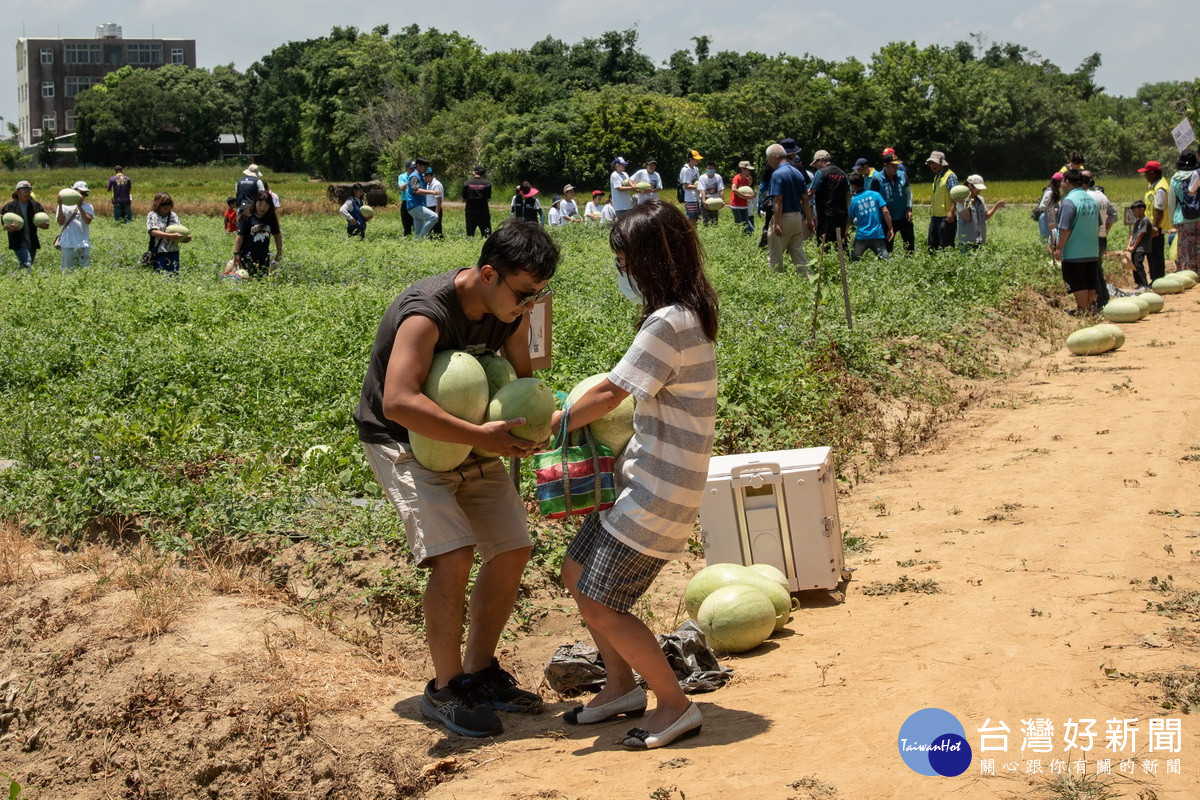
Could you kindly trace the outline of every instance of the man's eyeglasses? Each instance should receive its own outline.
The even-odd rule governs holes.
[[[534,302],[550,294],[552,290],[549,285],[532,294],[522,296],[508,283],[503,273],[499,273],[503,283],[510,291],[516,300],[517,306],[523,306]]]

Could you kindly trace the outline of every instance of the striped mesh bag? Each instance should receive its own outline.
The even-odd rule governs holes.
[[[532,459],[536,476],[539,508],[543,516],[553,519],[586,514],[611,507],[615,503],[614,457],[609,449],[595,441],[588,426],[582,429],[577,444],[572,444],[567,434],[569,409],[562,416],[561,426],[554,449],[535,454]]]

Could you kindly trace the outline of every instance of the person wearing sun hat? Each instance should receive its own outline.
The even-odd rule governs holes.
[[[956,234],[960,251],[970,252],[985,244],[987,233],[987,221],[999,210],[1005,208],[1005,200],[998,200],[989,210],[980,194],[987,188],[981,175],[972,174],[964,181],[970,193],[966,200],[956,202],[955,207],[958,219]]]
[[[85,268],[90,265],[90,224],[94,218],[95,212],[93,206],[87,202],[89,188],[85,181],[78,181],[72,187],[82,198],[79,204],[75,206],[59,204],[56,210],[56,219],[61,228],[59,242],[61,257],[61,268],[65,271],[76,267]]]
[[[268,191],[268,187],[262,176],[261,170],[258,165],[253,163],[243,170],[242,175],[236,182],[234,195],[237,199],[237,206],[239,213],[256,201],[259,193]]]
[[[1165,247],[1166,235],[1173,229],[1167,210],[1168,202],[1169,184],[1163,176],[1161,164],[1155,160],[1149,160],[1139,171],[1149,184],[1143,199],[1146,204],[1147,216],[1151,221],[1150,226],[1151,238],[1148,256],[1149,276],[1151,282],[1165,275]]]
[[[38,226],[32,223],[35,214],[44,212],[44,208],[37,200],[32,198],[32,186],[28,181],[22,180],[17,183],[10,202],[4,205],[0,213],[16,213],[24,219],[20,226],[6,224],[2,226],[8,234],[9,249],[13,251],[20,268],[30,269],[40,245],[38,234]],[[49,227],[47,221],[41,228]]]
[[[953,171],[949,169],[949,164],[943,152],[934,150],[926,160],[926,164],[934,172],[931,206],[931,217],[927,237],[927,246],[930,252],[954,246],[957,226],[954,205],[950,197],[950,190],[959,184],[957,178]]]
[[[539,191],[526,180],[520,184],[510,204],[510,216],[530,222],[534,222],[540,225],[544,225],[544,213],[537,196]]]

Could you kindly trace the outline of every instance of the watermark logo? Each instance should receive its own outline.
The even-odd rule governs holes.
[[[944,710],[935,708],[927,708],[916,712],[908,717],[901,727],[898,738],[898,746],[901,757],[909,768],[922,775],[952,777],[960,775],[970,767],[973,757],[972,750],[965,737],[965,729],[955,716]]]

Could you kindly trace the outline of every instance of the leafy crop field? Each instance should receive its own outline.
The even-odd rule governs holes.
[[[72,541],[87,532],[139,529],[167,549],[187,550],[212,536],[250,538],[275,532],[355,542],[399,537],[395,515],[371,502],[379,492],[361,454],[351,419],[376,326],[385,307],[409,282],[441,270],[475,264],[480,241],[464,239],[461,215],[450,210],[445,241],[402,240],[398,215],[386,212],[372,222],[366,242],[348,241],[335,214],[284,217],[285,260],[278,273],[261,281],[233,282],[218,276],[233,247],[219,220],[184,217],[196,239],[184,248],[180,277],[166,277],[134,267],[147,239],[141,224],[119,226],[102,217],[93,224],[93,267],[62,274],[53,249],[40,251],[33,273],[18,271],[6,250],[0,263],[0,458],[18,462],[0,475],[0,516]],[[764,254],[725,217],[718,227],[701,231],[723,310],[718,352],[721,386],[717,449],[721,454],[831,444],[843,463],[880,454],[882,404],[936,406],[950,398],[951,380],[987,376],[996,368],[989,346],[1014,346],[1048,332],[1020,328],[1040,295],[1065,291],[1037,242],[1036,227],[1022,210],[1011,209],[992,219],[988,249],[970,257],[951,252],[848,264],[854,326],[847,328],[835,261],[826,260],[822,283],[768,270]],[[580,379],[613,366],[633,336],[634,309],[618,294],[605,230],[581,227],[555,231],[565,255],[554,281],[554,366],[541,377],[564,392]],[[329,453],[303,458],[313,445],[329,445]]]

